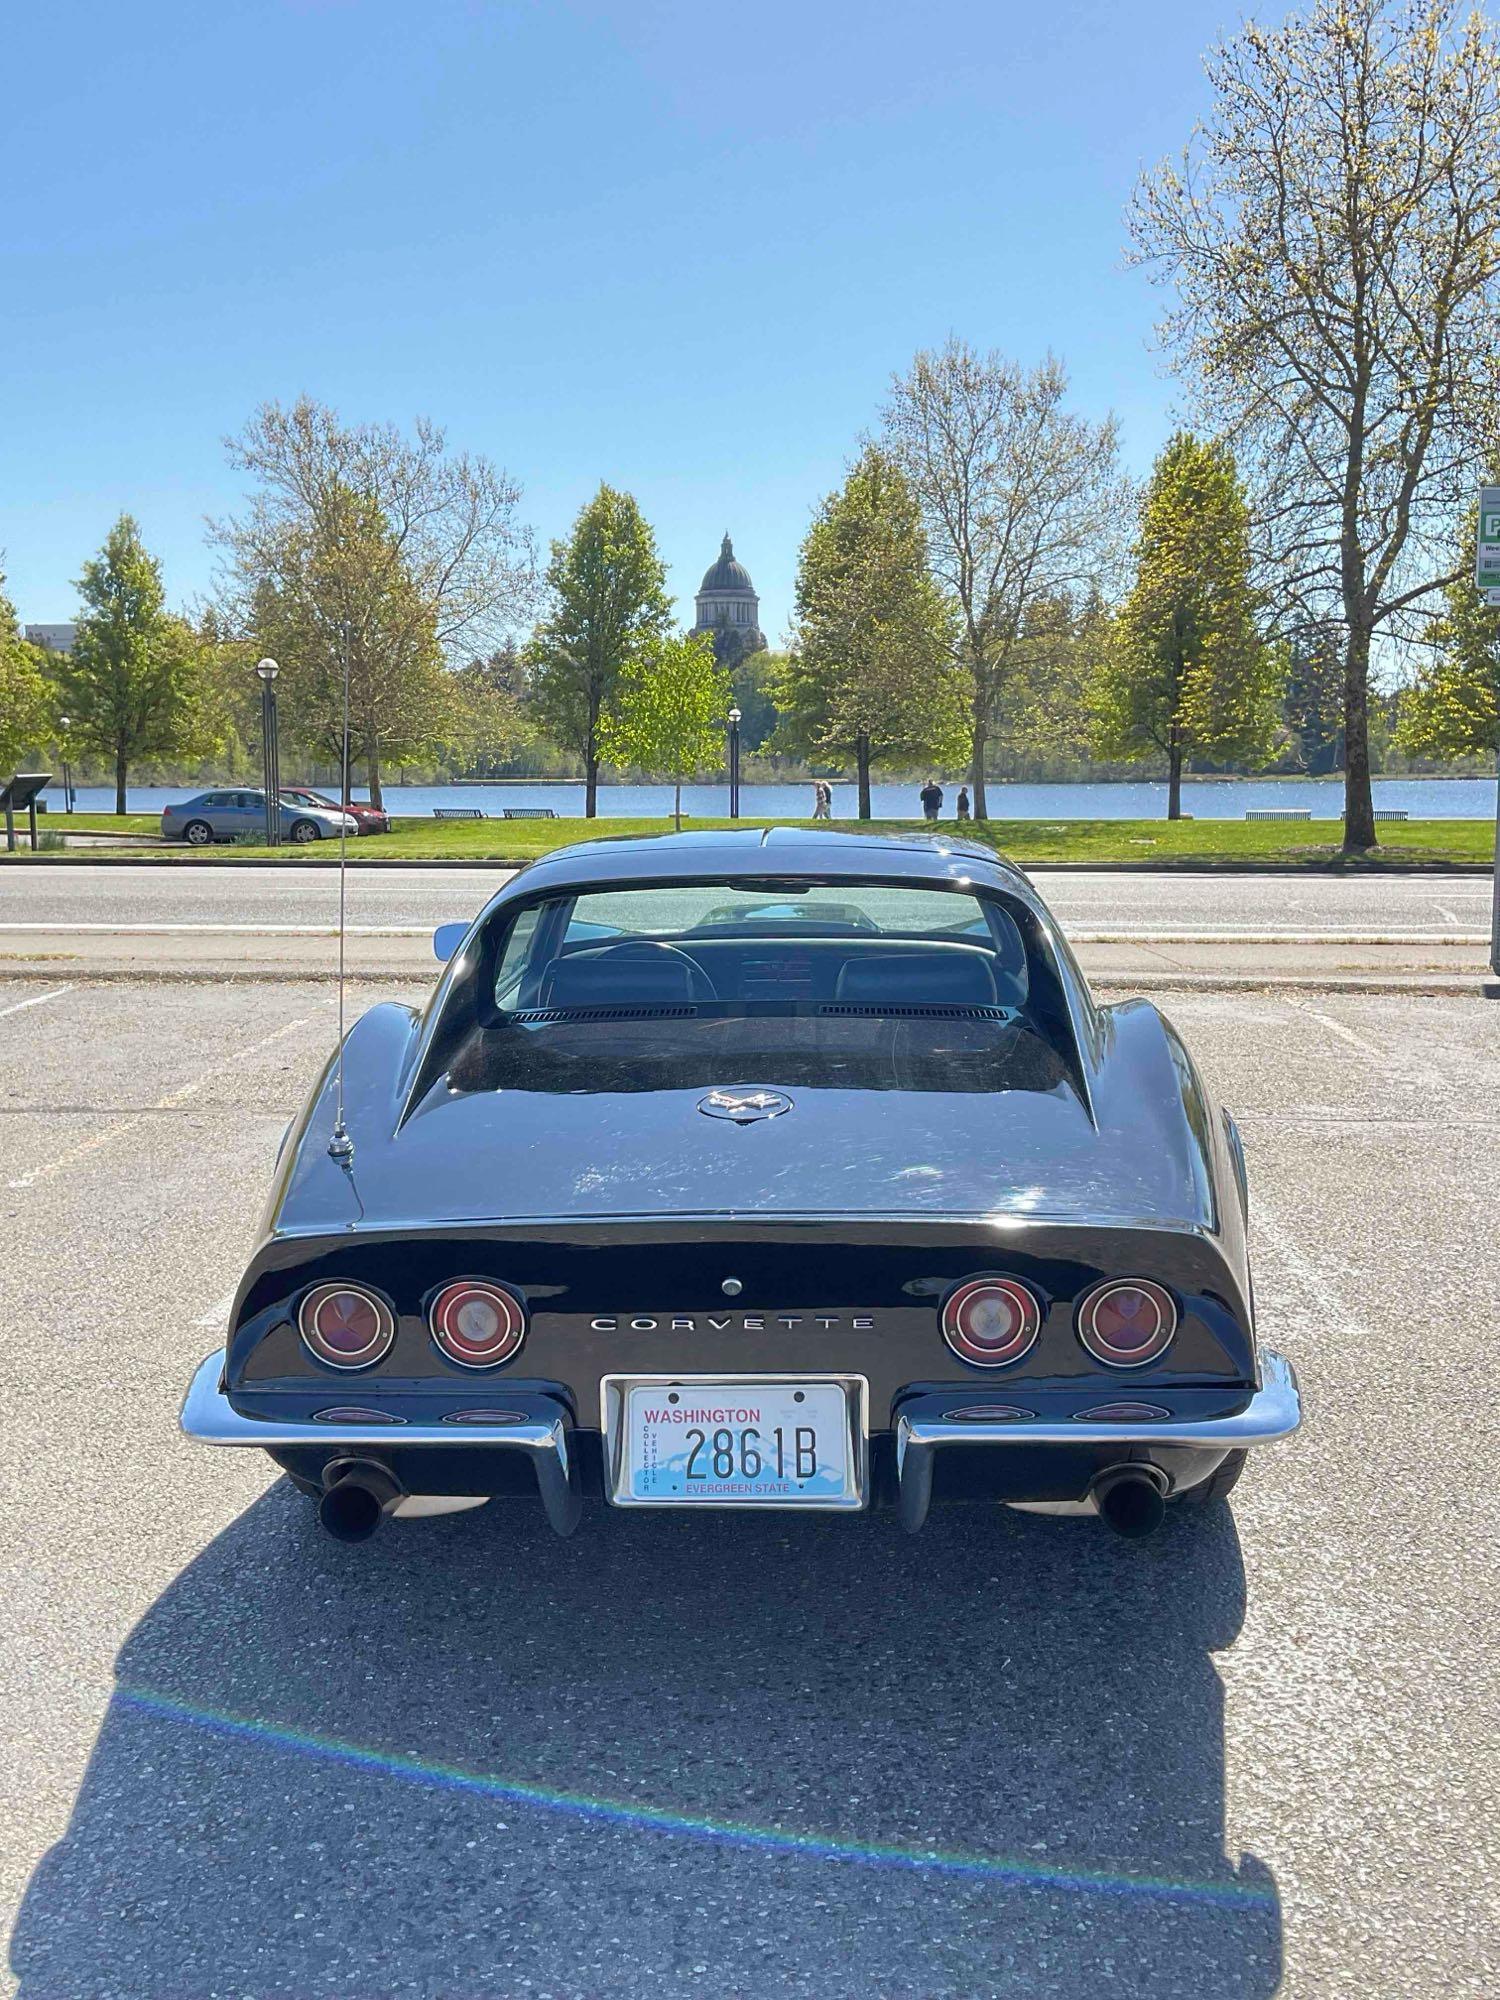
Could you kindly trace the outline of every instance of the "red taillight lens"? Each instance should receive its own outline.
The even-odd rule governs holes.
[[[1082,1343],[1095,1358],[1114,1368],[1138,1368],[1157,1360],[1171,1344],[1177,1329],[1177,1310],[1172,1297],[1160,1286],[1145,1280],[1109,1281],[1088,1293],[1078,1307],[1077,1328]]]
[[[1041,1306],[1027,1286],[1006,1277],[970,1280],[957,1288],[944,1303],[941,1326],[947,1343],[960,1357],[978,1366],[1003,1367],[1021,1358],[1035,1342],[1041,1325]]]
[[[303,1298],[298,1315],[299,1333],[311,1353],[329,1365],[345,1369],[365,1368],[385,1357],[395,1338],[395,1318],[388,1304],[376,1294],[360,1286],[334,1283],[317,1286]]]
[[[429,1317],[433,1337],[442,1352],[455,1362],[473,1368],[493,1367],[511,1358],[523,1342],[526,1318],[520,1302],[505,1288],[480,1281],[462,1280],[449,1285],[433,1300]]]

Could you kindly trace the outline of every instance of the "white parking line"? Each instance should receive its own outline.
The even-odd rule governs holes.
[[[161,1098],[147,1110],[119,1120],[52,1159],[7,1182],[7,1188],[14,1190],[26,1189],[52,1178],[91,1155],[157,1113],[177,1108],[234,1066],[310,1023],[315,1017],[299,1017],[238,1052],[229,1060]]]
[[[1318,1023],[1324,1029],[1357,1049],[1388,1077],[1403,1084],[1423,1084],[1430,1088],[1447,1090],[1453,1087],[1451,1079],[1419,1057],[1396,1056],[1326,1013],[1290,996],[1285,996],[1286,1006]]]
[[[194,1327],[224,1329],[236,1295],[235,1290],[231,1290],[211,1308],[193,1321]]]
[[[19,1001],[0,1009],[0,1018],[4,1018],[28,1008],[37,1006],[60,997],[74,990],[73,985],[65,985],[56,989]]]

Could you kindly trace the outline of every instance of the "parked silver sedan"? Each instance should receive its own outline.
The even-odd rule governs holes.
[[[194,845],[205,845],[217,840],[245,839],[265,841],[266,799],[263,789],[224,789],[206,792],[187,801],[167,805],[160,816],[163,839],[179,839]],[[301,844],[325,837],[337,838],[341,831],[357,836],[358,821],[335,807],[294,803],[284,798],[280,802],[280,830],[282,839]]]

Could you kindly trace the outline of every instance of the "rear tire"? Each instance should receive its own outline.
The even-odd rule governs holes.
[[[212,826],[206,821],[201,819],[193,819],[186,823],[183,830],[183,838],[186,843],[196,846],[210,844],[213,838]]]
[[[298,844],[307,844],[320,838],[320,830],[314,821],[306,819],[298,819],[293,823],[290,833],[291,840]]]
[[[1181,1497],[1182,1504],[1198,1508],[1205,1508],[1228,1496],[1241,1477],[1249,1455],[1247,1450],[1231,1451],[1210,1478],[1185,1492]]]

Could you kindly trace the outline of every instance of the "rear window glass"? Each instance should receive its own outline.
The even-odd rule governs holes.
[[[987,1016],[1014,1012],[1026,1004],[1029,980],[1026,950],[1015,921],[999,901],[964,890],[891,883],[736,882],[620,888],[562,897],[523,909],[500,941],[491,992],[498,1013],[525,1021],[541,1016],[580,1020],[813,1012],[835,1015],[934,1012]]]

